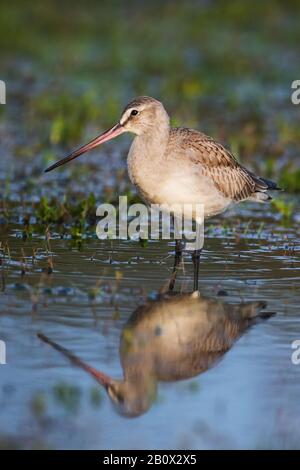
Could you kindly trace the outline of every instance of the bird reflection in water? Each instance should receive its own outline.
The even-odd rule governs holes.
[[[191,294],[166,294],[161,296],[156,300],[149,301],[135,310],[122,330],[120,342],[120,359],[124,376],[123,380],[115,380],[85,363],[71,352],[54,342],[42,333],[38,333],[39,338],[46,342],[69,358],[72,363],[84,369],[98,381],[105,389],[118,412],[127,417],[135,417],[145,413],[151,406],[157,397],[157,386],[160,381],[167,382],[183,380],[197,376],[216,364],[221,357],[231,348],[234,343],[246,330],[260,319],[268,318],[271,314],[265,311],[266,303],[262,301],[242,303],[235,305],[203,296],[197,291]]]

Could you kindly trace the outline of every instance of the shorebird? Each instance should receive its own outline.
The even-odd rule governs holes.
[[[244,303],[233,305],[202,296],[198,291],[191,294],[167,294],[157,300],[149,301],[135,310],[124,327],[120,338],[120,360],[123,371],[124,380],[116,380],[105,374],[91,367],[72,353],[43,334],[38,332],[39,338],[63,354],[74,364],[84,369],[104,387],[116,409],[120,414],[130,417],[136,417],[148,411],[157,396],[158,381],[167,382],[183,380],[197,376],[215,365],[241,335],[259,319],[268,318],[274,313],[265,312],[266,302],[261,301]]]
[[[233,204],[247,200],[263,202],[271,200],[268,190],[279,190],[275,182],[259,177],[241,165],[227,149],[210,137],[199,131],[184,127],[174,128],[170,126],[169,116],[162,103],[154,98],[143,96],[131,101],[125,108],[117,124],[87,144],[81,147],[45,170],[50,171],[74,159],[105,142],[114,138],[125,132],[136,134],[127,158],[129,176],[144,201],[148,204],[156,204],[170,206],[177,204],[181,206],[185,204],[193,205],[200,204],[204,205],[204,217],[208,218],[221,213]],[[194,250],[192,254],[194,269],[194,290],[198,290],[198,281],[199,263],[201,250]],[[170,285],[171,290],[175,283],[176,271],[182,257],[182,246],[180,240],[176,240],[176,253],[173,274],[173,280]]]

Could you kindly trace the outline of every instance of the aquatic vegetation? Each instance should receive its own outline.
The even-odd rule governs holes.
[[[44,195],[34,207],[34,212],[33,212],[38,224],[44,225],[55,224],[61,225],[68,224],[72,224],[71,229],[71,234],[73,238],[81,238],[86,227],[95,225],[96,219],[96,198],[92,192],[88,197],[85,197],[78,201],[71,200],[67,201],[65,198],[62,202],[59,198],[53,198],[49,199]]]
[[[295,165],[291,163],[289,163],[281,170],[281,174],[277,176],[279,176],[279,183],[282,187],[287,189],[289,192],[294,193],[300,193],[300,168]]]
[[[38,392],[32,397],[31,404],[31,409],[33,413],[37,418],[41,418],[45,413],[47,409],[47,398],[45,394],[46,393]]]
[[[99,118],[100,114],[99,104],[97,105],[95,96],[90,92],[82,93],[78,95],[70,93],[64,92],[53,95],[47,90],[43,95],[39,95],[34,98],[30,104],[33,113],[43,122],[51,125],[48,138],[49,145],[68,144],[78,141],[82,136],[87,125]]]
[[[272,202],[273,207],[280,213],[284,222],[284,223],[288,223],[291,221],[296,205],[294,201],[290,201],[282,199],[274,199]]]
[[[79,387],[70,384],[66,382],[61,382],[56,384],[53,388],[53,395],[55,399],[64,409],[66,411],[73,414],[77,412],[80,405],[81,397],[81,391]]]
[[[91,388],[90,393],[90,400],[93,406],[96,408],[100,407],[103,402],[103,394],[100,388],[95,386]]]

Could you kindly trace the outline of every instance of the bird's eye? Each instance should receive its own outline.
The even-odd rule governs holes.
[[[138,110],[134,109],[131,111],[131,115],[134,116],[136,116],[138,114]]]

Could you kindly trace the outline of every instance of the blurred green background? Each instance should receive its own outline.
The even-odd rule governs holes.
[[[300,5],[298,1],[246,2],[234,1],[153,1],[149,2],[91,1],[13,1],[0,4],[0,17],[1,78],[7,81],[7,107],[1,106],[2,131],[6,118],[17,133],[18,142],[12,142],[12,151],[16,144],[23,143],[22,154],[31,164],[37,154],[42,157],[34,162],[38,167],[52,157],[53,146],[70,147],[80,143],[89,126],[99,129],[113,123],[128,100],[137,95],[148,94],[162,100],[172,116],[174,124],[194,126],[212,134],[231,146],[236,155],[242,159],[251,158],[251,164],[268,176],[279,176],[284,187],[291,191],[300,191],[299,153],[300,133],[299,121],[300,107],[291,104],[291,82],[300,77],[299,58],[300,30]]]

